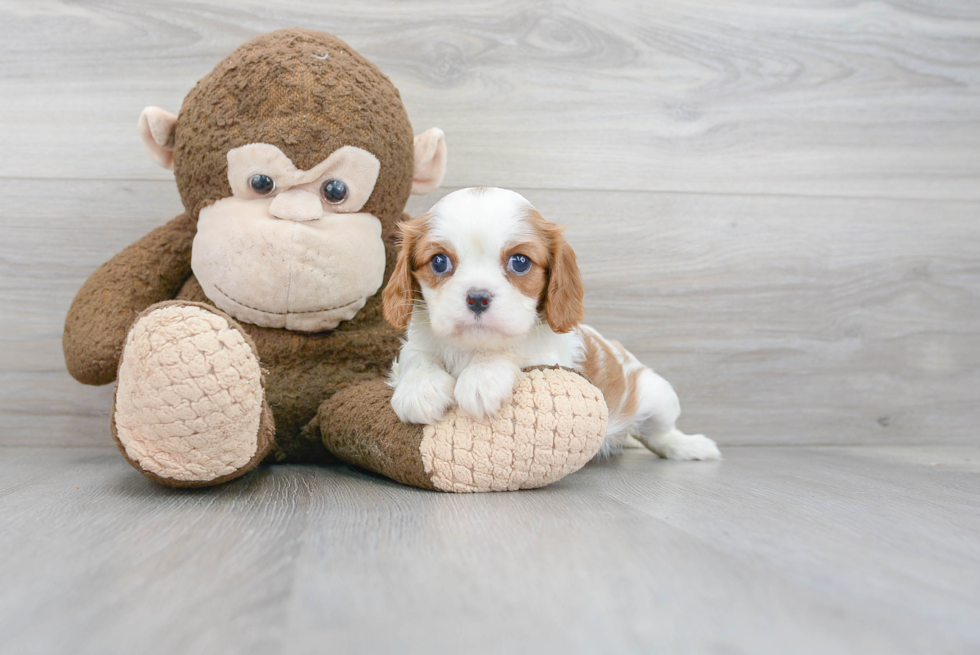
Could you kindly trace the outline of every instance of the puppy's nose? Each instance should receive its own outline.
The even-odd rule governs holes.
[[[466,299],[467,307],[478,316],[483,312],[489,308],[492,299],[492,295],[488,291],[472,290],[467,293]]]

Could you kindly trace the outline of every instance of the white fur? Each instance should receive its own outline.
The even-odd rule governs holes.
[[[582,324],[570,333],[558,334],[538,316],[538,298],[528,298],[510,284],[501,263],[501,253],[516,243],[536,237],[522,216],[531,203],[518,194],[504,189],[465,189],[448,195],[431,209],[430,236],[452,245],[457,257],[452,277],[435,289],[420,283],[423,300],[415,305],[407,330],[407,337],[394,364],[389,382],[395,389],[391,404],[402,422],[435,424],[454,403],[466,412],[477,417],[494,416],[510,397],[522,367],[554,364],[582,371],[585,355],[584,333],[605,341],[594,329]],[[628,373],[639,367],[640,402],[635,412],[628,415],[619,407],[609,407],[609,428],[599,455],[605,456],[620,451],[632,435],[656,454],[669,459],[690,460],[720,459],[716,443],[702,435],[686,435],[675,428],[681,405],[670,384],[626,352],[613,363]],[[470,290],[484,290],[494,295],[490,307],[478,317],[466,307],[465,297]]]

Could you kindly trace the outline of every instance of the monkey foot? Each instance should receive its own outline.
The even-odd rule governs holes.
[[[112,420],[113,433],[126,458],[149,477],[172,486],[202,486],[220,483],[244,474],[262,459],[270,447],[274,430],[271,413],[265,400],[261,368],[251,340],[228,315],[198,303],[170,302],[157,304],[142,313],[128,334],[119,369]]]
[[[529,489],[548,485],[579,469],[595,455],[603,441],[607,425],[607,409],[601,392],[583,377],[566,369],[544,367],[527,370],[518,380],[512,401],[493,419],[477,420],[454,408],[438,424],[427,426],[401,424],[390,406],[392,391],[382,380],[349,387],[322,405],[318,418],[322,439],[330,452],[351,463],[414,486],[452,492],[475,492]]]

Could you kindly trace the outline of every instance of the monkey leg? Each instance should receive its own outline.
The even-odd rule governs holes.
[[[205,304],[182,301],[156,303],[140,314],[127,335],[119,367],[111,420],[112,433],[126,460],[147,476],[168,486],[187,487],[214,485],[239,477],[257,465],[269,451],[274,437],[274,419],[265,397],[263,375],[254,344],[231,317]]]
[[[580,375],[564,369],[541,367],[528,370],[520,377],[510,406],[505,406],[494,420],[475,420],[454,407],[438,425],[426,426],[401,424],[391,407],[392,390],[382,379],[347,387],[323,403],[314,421],[328,450],[347,462],[415,487],[454,492],[473,492],[527,489],[548,485],[579,469],[596,454],[606,433],[607,409],[601,392]]]

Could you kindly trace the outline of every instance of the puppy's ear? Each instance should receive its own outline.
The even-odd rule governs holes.
[[[428,219],[428,214],[400,223],[401,241],[399,254],[392,274],[382,294],[384,318],[398,330],[404,329],[408,325],[414,303],[415,293],[418,288],[413,275],[413,256],[416,242],[421,234]]]
[[[562,234],[563,228],[549,222],[548,235],[550,242],[550,254],[549,275],[544,304],[545,315],[552,330],[557,333],[567,333],[584,320],[584,289],[574,251],[569,245]]]

